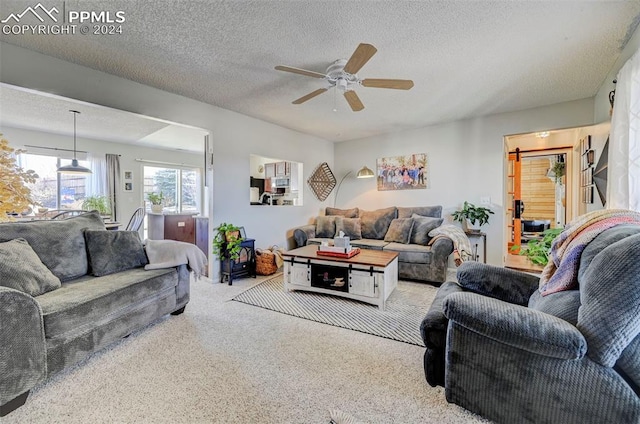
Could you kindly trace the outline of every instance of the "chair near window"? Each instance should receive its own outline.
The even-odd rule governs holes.
[[[139,231],[140,228],[143,222],[145,214],[145,209],[141,207],[139,207],[133,214],[126,228],[126,231]]]
[[[84,213],[85,213],[89,212],[85,210],[61,210],[63,211],[58,211],[58,213],[53,215],[50,219],[53,220],[60,220],[80,215]]]

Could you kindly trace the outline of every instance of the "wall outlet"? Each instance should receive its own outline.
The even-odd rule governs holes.
[[[486,205],[487,205],[491,204],[491,200],[490,196],[481,196],[480,199],[480,203]]]

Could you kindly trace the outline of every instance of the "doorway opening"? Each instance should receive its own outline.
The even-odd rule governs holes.
[[[532,133],[505,136],[505,223],[506,227],[504,244],[505,254],[518,254],[520,246],[524,246],[531,240],[539,239],[541,232],[549,228],[561,228],[576,217],[590,211],[604,208],[603,202],[595,196],[589,199],[583,195],[585,182],[583,176],[584,139],[590,139],[590,149],[597,162],[601,155],[606,158],[606,141],[609,135],[610,123],[602,123],[597,125]]]

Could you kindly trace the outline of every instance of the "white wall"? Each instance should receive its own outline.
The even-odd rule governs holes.
[[[294,227],[308,222],[324,206],[309,191],[305,184],[304,205],[299,207],[272,207],[250,206],[248,200],[250,154],[280,158],[304,163],[305,182],[319,163],[326,162],[333,166],[334,144],[319,138],[306,135],[233,112],[78,65],[47,56],[12,45],[0,41],[0,80],[6,83],[52,93],[105,106],[202,128],[211,132],[214,149],[213,226],[226,221],[245,226],[248,237],[256,238],[256,246],[265,247],[275,244],[282,246],[286,245],[288,232]]]
[[[487,235],[488,252],[487,262],[501,266],[505,223],[505,208],[503,204],[504,167],[504,136],[508,135],[588,125],[592,123],[594,107],[592,98],[576,101],[521,111],[506,113],[436,125],[413,130],[339,143],[335,150],[336,174],[339,178],[350,170],[355,171],[364,164],[375,170],[376,158],[417,153],[427,153],[429,188],[425,190],[377,191],[375,179],[357,180],[351,177],[345,180],[340,192],[338,207],[351,207],[356,206],[369,210],[390,206],[443,205],[443,215],[450,219],[450,214],[466,200],[478,205],[481,197],[490,196],[494,214],[482,229]]]
[[[631,37],[622,51],[619,57],[603,82],[595,97],[594,122],[599,123],[611,120],[609,113],[610,111],[610,103],[608,99],[609,92],[615,89],[615,85],[612,81],[617,78],[617,74],[631,56],[636,52],[640,50],[640,24]]]

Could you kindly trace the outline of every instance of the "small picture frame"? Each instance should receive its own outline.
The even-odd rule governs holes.
[[[131,182],[125,182],[124,185],[124,191],[127,192],[132,192],[133,190],[133,183]]]
[[[133,172],[129,170],[125,170],[123,173],[124,180],[127,181],[132,181],[133,179]]]

